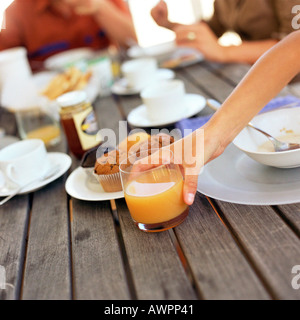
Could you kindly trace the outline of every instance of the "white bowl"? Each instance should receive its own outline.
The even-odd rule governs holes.
[[[171,42],[164,43],[157,45],[143,48],[139,46],[134,46],[128,49],[127,53],[130,58],[136,58],[151,57],[155,58],[158,62],[161,62],[167,59],[175,52],[176,46],[175,42],[173,41]]]
[[[293,168],[300,167],[300,149],[282,152],[259,152],[258,148],[268,141],[267,137],[255,130],[247,126],[236,138],[233,142],[234,145],[254,160],[268,166],[280,168]],[[299,144],[300,142],[300,107],[295,108],[285,109],[280,109],[273,111],[264,113],[257,116],[251,121],[254,125],[276,138],[279,138],[289,134],[299,135]]]

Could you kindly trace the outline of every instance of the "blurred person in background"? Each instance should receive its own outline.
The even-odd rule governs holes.
[[[8,49],[14,47],[21,46],[27,49],[29,60],[32,66],[40,66],[42,61],[52,55],[66,50],[83,47],[88,47],[98,50],[106,48],[112,44],[127,47],[128,42],[136,41],[136,36],[134,27],[129,10],[126,3],[122,0],[16,0],[6,9],[6,28],[0,32],[0,50]]]
[[[200,51],[207,60],[223,63],[247,63],[252,64],[264,53],[287,35],[293,31],[292,24],[293,15],[291,10],[295,5],[299,5],[299,1],[295,0],[215,0],[214,5],[214,13],[211,19],[207,21],[202,21],[192,25],[183,25],[169,20],[167,4],[161,0],[151,11],[151,15],[157,24],[162,27],[167,28],[175,32],[177,44],[181,46],[191,47]],[[232,31],[237,33],[240,37],[242,41],[240,45],[236,46],[222,46],[218,40],[226,31]]]

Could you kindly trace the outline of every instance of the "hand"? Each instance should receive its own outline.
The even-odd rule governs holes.
[[[100,7],[106,4],[106,0],[64,0],[67,4],[71,6],[76,13],[80,15],[91,15],[96,14],[99,10]]]
[[[151,13],[152,18],[153,18],[158,25],[162,27],[169,28],[168,12],[168,8],[166,3],[165,2],[161,0],[156,6],[152,8]]]
[[[160,149],[151,155],[136,162],[132,171],[136,173],[151,169],[166,163],[170,163],[170,150],[172,151],[173,157],[172,162],[179,165],[183,174],[184,178],[183,197],[186,204],[191,205],[194,201],[195,195],[197,191],[198,176],[204,164],[206,155],[204,151],[205,140],[204,139],[204,131],[200,129],[192,134],[166,147]],[[213,143],[208,143],[207,147],[209,153],[208,157],[211,158],[212,153],[215,153],[215,149],[212,149]]]
[[[179,26],[174,29],[176,36],[176,41],[179,46],[190,47],[194,48],[201,52],[207,60],[218,62],[225,62],[225,52],[224,48],[218,43],[218,39],[216,36],[207,24],[203,22],[202,23],[186,26]]]

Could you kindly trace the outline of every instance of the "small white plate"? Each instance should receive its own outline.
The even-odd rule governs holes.
[[[49,160],[50,162],[50,166],[54,166],[59,165],[59,169],[57,173],[51,177],[43,181],[38,182],[34,183],[23,189],[20,193],[20,194],[24,194],[32,192],[42,188],[57,179],[61,176],[70,168],[72,161],[71,159],[68,155],[63,153],[51,152],[52,153],[48,153]],[[3,197],[11,195],[14,191],[14,189],[9,189],[3,186],[0,189],[0,197]],[[2,176],[1,174],[0,181],[0,185],[2,180]]]
[[[253,160],[232,144],[231,144],[221,156],[206,165],[199,177],[198,184],[198,191],[206,196],[226,202],[249,205],[280,205],[296,203],[300,203],[300,168],[292,169],[281,169],[263,165]]]
[[[121,78],[121,79],[117,81],[113,84],[111,88],[111,92],[118,95],[135,95],[140,93],[141,89],[133,88],[128,87],[128,83],[126,78]],[[157,72],[157,80],[169,80],[174,79],[175,75],[175,74],[172,70],[164,69],[158,69]]]
[[[88,201],[103,201],[124,198],[124,195],[123,191],[119,192],[115,192],[109,193],[105,192],[99,183],[96,179],[92,179],[87,175],[85,171],[82,167],[78,167],[78,168],[74,170],[68,178],[66,182],[65,187],[67,193],[74,198],[81,200]]]
[[[206,105],[206,100],[203,96],[194,94],[186,94],[185,99],[185,109],[186,107],[185,113],[181,116],[171,119],[171,114],[169,119],[165,119],[160,121],[151,121],[148,117],[146,107],[145,105],[141,105],[130,112],[127,119],[130,125],[136,127],[145,128],[154,126],[157,127],[165,126],[173,124],[185,118],[189,118],[195,115],[204,109]]]
[[[45,67],[49,70],[60,70],[65,68],[68,64],[73,63],[81,59],[88,59],[93,57],[94,55],[94,51],[90,48],[75,48],[77,49],[72,49],[53,55],[47,59],[45,61]]]
[[[34,83],[39,94],[45,89],[53,78],[59,74],[58,72],[50,71],[42,71],[44,72],[35,73],[32,78],[33,82]],[[96,77],[93,73],[87,84],[85,88],[82,89],[86,92],[86,93],[89,100],[93,103],[97,98],[100,92],[99,87],[99,82],[97,76]],[[56,103],[56,101],[50,101],[46,96],[42,96],[46,100],[48,105],[52,108],[56,109],[57,113],[58,107]]]
[[[160,65],[162,68],[166,68],[175,69],[189,66],[200,62],[204,60],[204,56],[200,52],[195,49],[182,47],[183,48],[177,48],[177,49],[172,55],[169,59],[164,60]]]

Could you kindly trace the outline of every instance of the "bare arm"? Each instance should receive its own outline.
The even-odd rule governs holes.
[[[289,83],[291,79],[300,72],[300,32],[294,32],[276,45],[260,58],[224,103],[220,109],[205,127],[208,132],[215,131],[223,149],[228,145],[257,113]],[[211,157],[208,155],[207,160]]]
[[[133,40],[135,41],[137,40],[133,22],[130,16],[126,14],[117,8],[114,4],[107,1],[103,1],[102,5],[100,6],[98,11],[95,15],[96,20],[103,28],[111,39],[112,39],[122,46],[128,46],[128,43]]]
[[[107,34],[109,38],[117,43],[122,46],[128,46],[128,43],[133,40],[135,41],[137,40],[134,26],[129,12],[125,12],[110,0],[67,0],[71,2],[77,14],[81,14],[88,15],[93,15],[95,19]]]
[[[258,41],[245,41],[241,44],[237,46],[232,46],[226,47],[219,44],[217,37],[207,24],[203,22],[197,24],[186,26],[178,26],[174,29],[176,33],[176,38],[178,45],[192,47],[202,52],[206,59],[212,61],[224,63],[247,63],[252,64],[256,62],[259,57],[276,44],[279,42],[273,39],[270,39]],[[195,34],[194,39],[190,39],[189,35],[191,32]]]
[[[288,84],[291,79],[300,72],[300,31],[291,34],[271,49],[259,59],[240,83],[208,123],[183,140],[188,140],[196,141],[195,137],[201,135],[201,131],[204,130],[204,162],[208,163],[222,153],[228,145],[257,113]],[[197,187],[197,173],[193,176],[189,176],[185,179],[184,196],[185,200],[189,205],[193,202]]]

